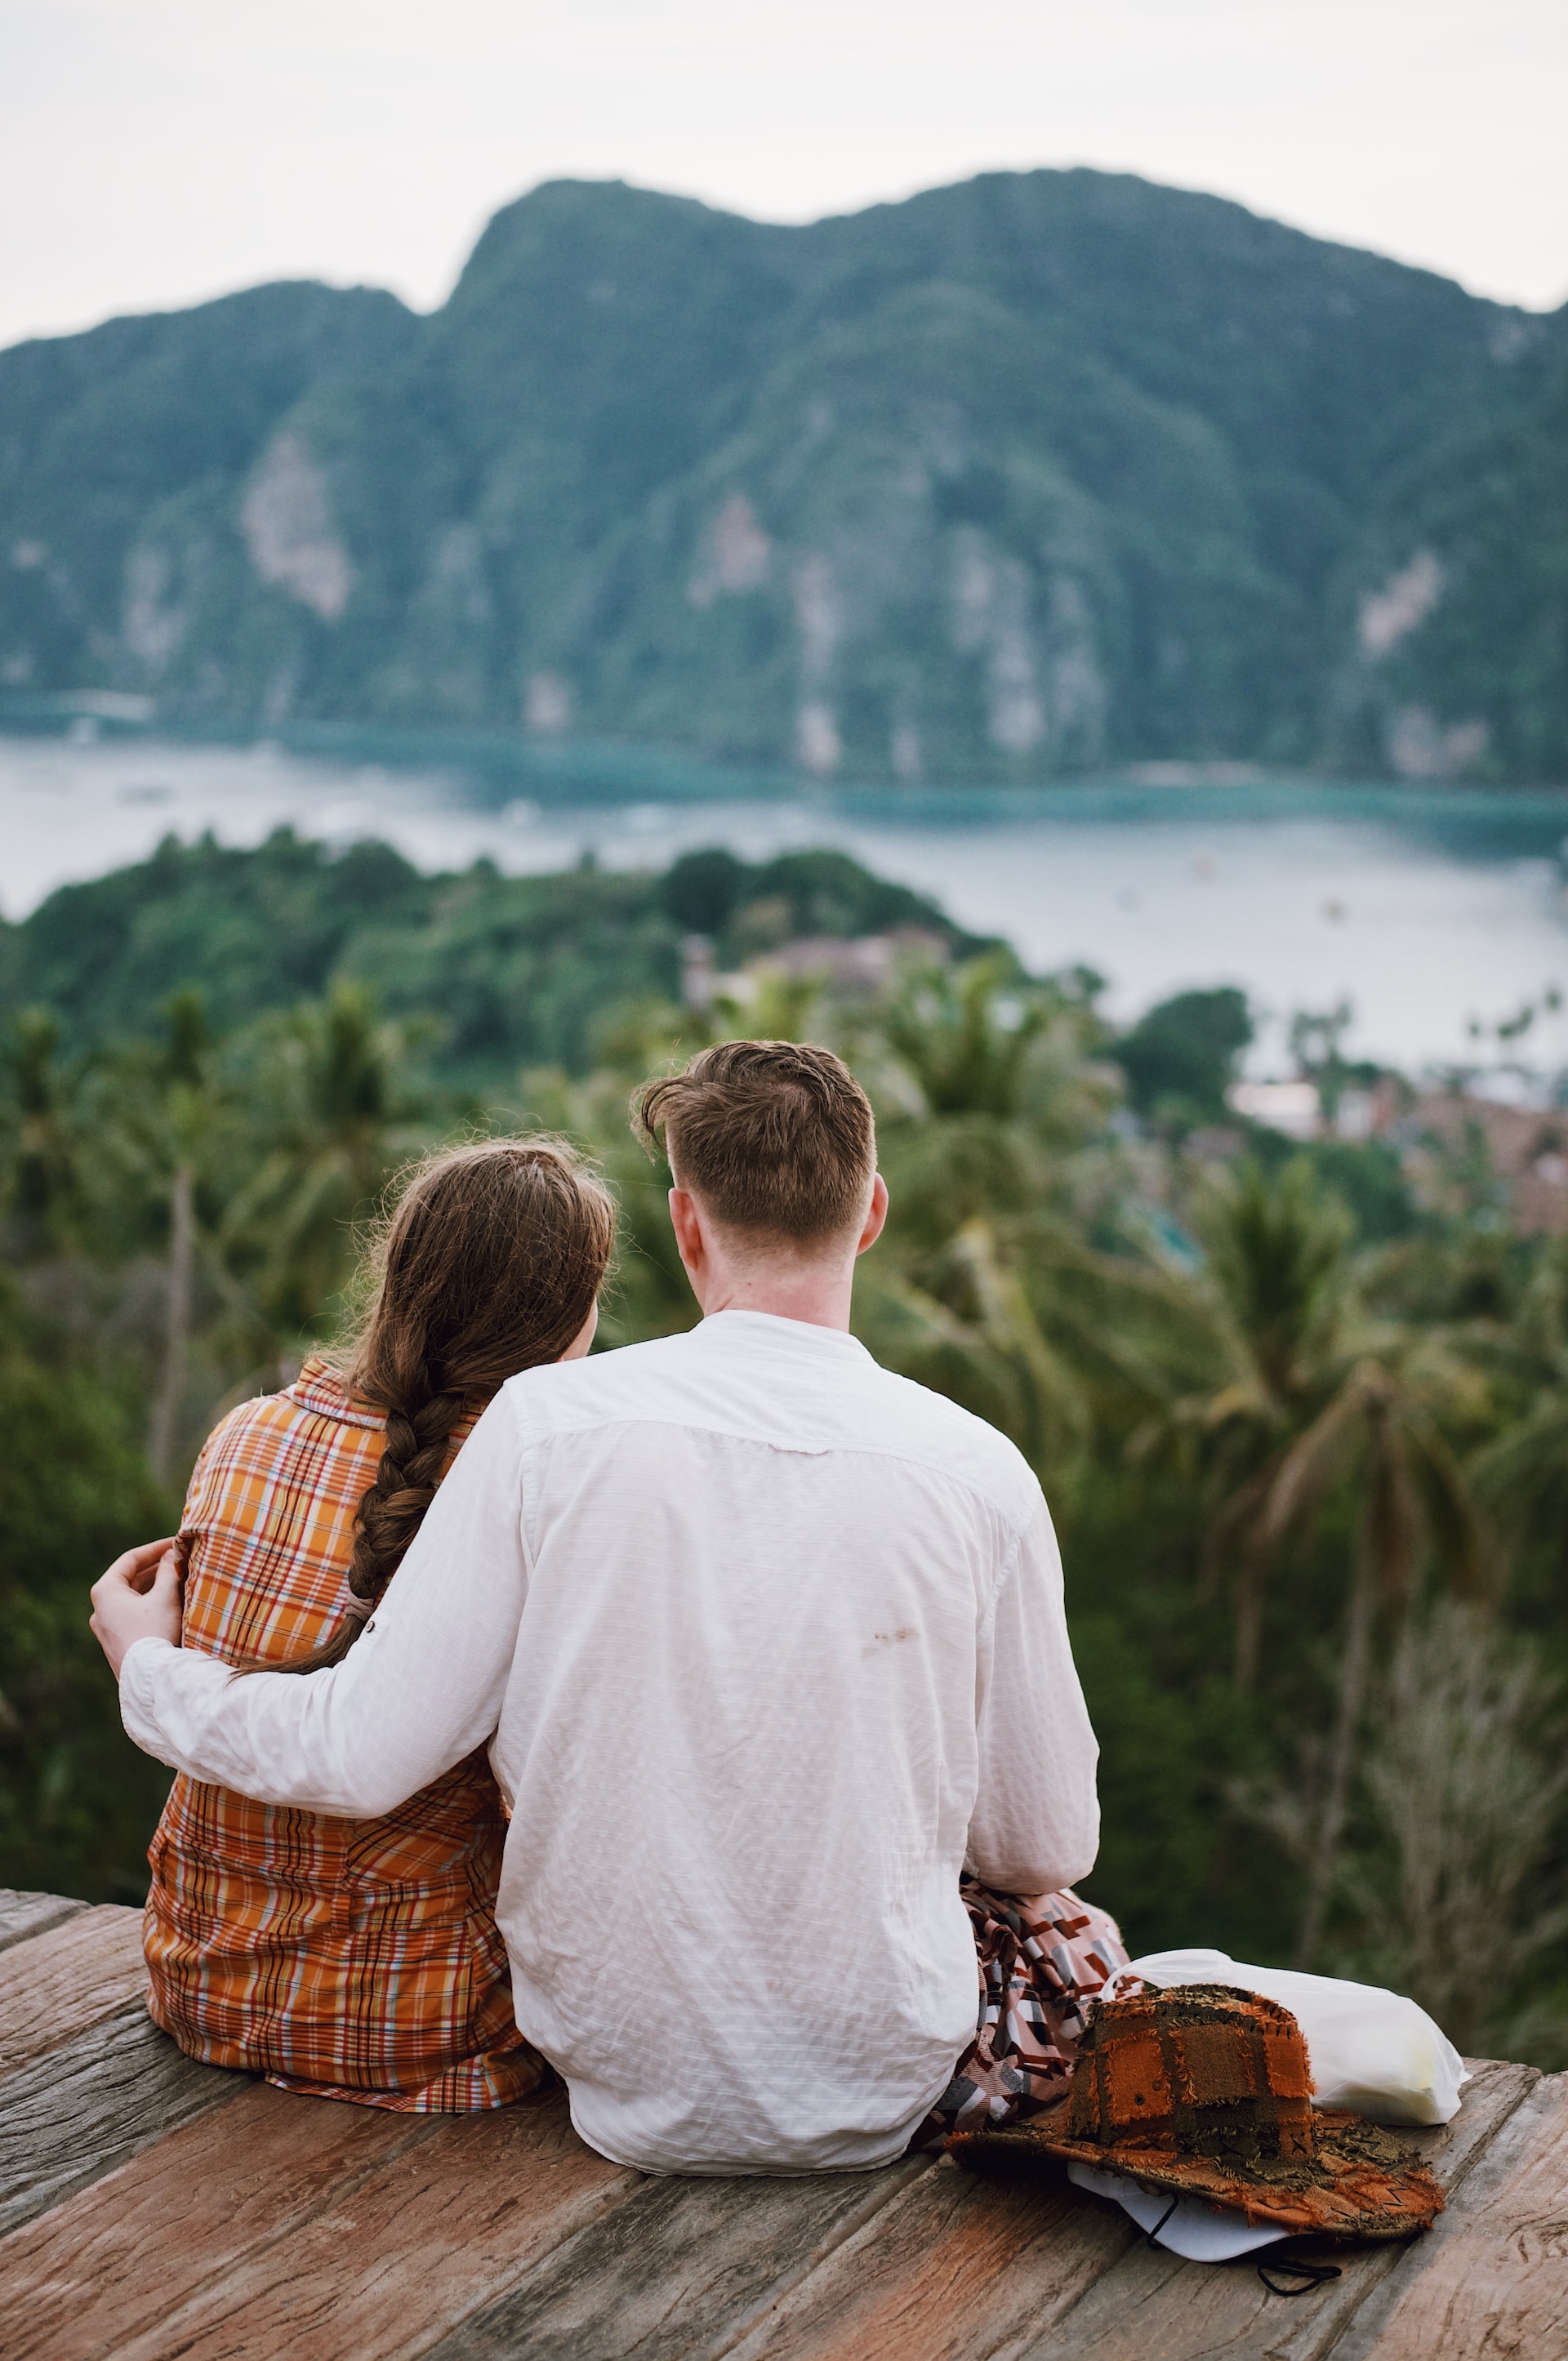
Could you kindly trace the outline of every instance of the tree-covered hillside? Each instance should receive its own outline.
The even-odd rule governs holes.
[[[1340,743],[1349,751],[1392,743],[1408,774],[1442,776],[1465,771],[1530,780],[1568,781],[1568,352],[1548,350],[1518,368],[1514,401],[1451,432],[1391,480],[1366,544],[1383,571],[1383,589],[1361,605],[1359,657],[1345,668]]]
[[[57,891],[20,924],[0,923],[0,1026],[27,1009],[46,1010],[66,1056],[78,1057],[156,1030],[171,994],[198,991],[206,1027],[221,1035],[338,987],[358,992],[411,1035],[415,1061],[447,1091],[484,1091],[512,1081],[521,1064],[549,1063],[576,1073],[591,1063],[599,1027],[636,1004],[679,1000],[684,938],[696,931],[709,939],[720,971],[786,939],[854,938],[905,928],[961,950],[981,949],[916,892],[873,876],[843,853],[810,850],[750,864],[719,849],[687,855],[664,873],[603,873],[590,867],[543,876],[505,877],[486,861],[459,874],[423,875],[388,845],[368,840],[336,852],[281,830],[255,851],[166,840],[150,861]]]
[[[150,696],[167,719],[279,728],[292,719],[433,720],[638,739],[851,777],[1040,778],[1116,762],[1233,759],[1390,768],[1408,776],[1559,774],[1568,727],[1568,632],[1561,585],[1568,457],[1556,428],[1566,326],[1468,297],[1438,277],[1302,236],[1219,200],[1082,170],[997,175],[802,228],[762,225],[621,184],[549,183],[495,216],[444,309],[419,320],[385,294],[281,286],[0,354],[0,686],[26,695],[96,687]]]

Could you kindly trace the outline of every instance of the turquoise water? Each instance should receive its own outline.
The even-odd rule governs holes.
[[[1293,1010],[1353,1003],[1352,1046],[1409,1067],[1501,1058],[1493,1029],[1554,987],[1568,999],[1568,794],[1255,784],[1099,782],[1039,790],[804,790],[784,776],[706,770],[673,754],[426,734],[418,741],[376,733],[320,730],[312,745],[213,746],[85,730],[76,735],[0,736],[0,909],[15,919],[57,884],[143,857],[167,830],[248,844],[280,824],[336,840],[378,834],[425,868],[456,867],[485,854],[509,871],[549,871],[592,852],[605,866],[660,866],[683,849],[722,841],[748,858],[815,843],[842,846],[876,869],[934,894],[967,927],[1007,936],[1036,967],[1083,961],[1105,975],[1113,1011],[1128,1015],[1173,989],[1226,981],[1246,987],[1266,1020],[1258,1069],[1279,1064],[1281,1031]],[[1568,1068],[1568,1016],[1542,1014],[1524,1040],[1530,1062],[1543,1071]]]

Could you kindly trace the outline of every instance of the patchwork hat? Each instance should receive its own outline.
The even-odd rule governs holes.
[[[1288,2231],[1396,2240],[1426,2229],[1444,2203],[1443,2194],[1406,2142],[1351,2114],[1312,2109],[1310,2060],[1299,2026],[1290,2011],[1259,1995],[1222,1986],[1190,1985],[1096,2004],[1076,2058],[1070,2095],[1051,2109],[998,2128],[956,2133],[946,2144],[960,2162],[975,2165],[1046,2154],[1125,2174],[1154,2190],[1241,2211],[1251,2223]]]

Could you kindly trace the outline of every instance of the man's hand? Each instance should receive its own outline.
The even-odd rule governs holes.
[[[177,1538],[170,1536],[123,1554],[93,1586],[91,1629],[99,1642],[117,1680],[126,1653],[136,1641],[148,1637],[162,1638],[178,1646],[181,1641],[182,1568]]]

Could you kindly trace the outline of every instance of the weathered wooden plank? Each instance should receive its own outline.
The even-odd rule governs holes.
[[[1023,2361],[1202,2361],[1221,2354],[1229,2361],[1320,2361],[1332,2348],[1338,2361],[1339,2341],[1365,2301],[1382,2282],[1409,2267],[1410,2247],[1396,2245],[1335,2247],[1332,2256],[1343,2277],[1309,2294],[1286,2301],[1268,2293],[1250,2261],[1225,2268],[1189,2263],[1138,2241],[1044,2333],[1011,2349]],[[1452,2125],[1414,2136],[1456,2213],[1464,2211],[1466,2177],[1541,2077],[1527,2067],[1481,2064],[1465,2090],[1464,2106]]]
[[[890,2202],[909,2180],[934,2169],[922,2158],[868,2174],[823,2174],[793,2179],[687,2178],[654,2180],[604,2220],[559,2246],[515,2290],[488,2311],[468,2321],[432,2349],[433,2361],[705,2361],[705,2356],[728,2354],[767,2309]]]
[[[1499,2132],[1466,2184],[1464,2205],[1444,2215],[1405,2268],[1365,2304],[1333,2355],[1338,2361],[1475,2361],[1475,2356],[1520,2356],[1522,2361],[1558,2361],[1568,2353],[1568,2074],[1541,2081]]]
[[[205,2113],[0,2242],[0,2301],[5,2309],[5,2361],[93,2361],[94,2356],[116,2356],[227,2274],[241,2258],[287,2235],[302,2218],[349,2199],[369,2170],[430,2135],[435,2119],[293,2097],[265,2084],[246,2083],[230,2105]]]
[[[1121,2209],[1085,2204],[1063,2175],[1003,2179],[964,2171],[944,2159],[836,2251],[790,2296],[771,2306],[762,2322],[734,2348],[732,2361],[979,2361],[1034,2337],[1125,2253],[1140,2234]]]
[[[87,1908],[88,1905],[78,1900],[42,1893],[0,1888],[0,1953]]]
[[[112,2015],[126,2011],[144,1996],[148,1979],[142,1955],[142,1913],[133,1909],[108,1905],[82,1910],[0,1957],[0,2078]]]
[[[605,2161],[577,2139],[559,2096],[546,2103],[459,2118],[388,2117],[404,2126],[422,2122],[425,2136],[360,2173],[334,2199],[294,2217],[274,2236],[229,2260],[218,2277],[134,2335],[115,2341],[112,2361],[336,2361],[347,2355],[396,2361],[424,2353],[455,2323],[510,2288],[554,2246],[641,2188],[640,2176]],[[287,2103],[304,2111],[332,2104],[295,2098]],[[56,2361],[82,2361],[68,2345]],[[368,2113],[341,2105],[343,2115]]]
[[[192,2116],[232,2098],[246,2086],[245,2079],[188,2060],[140,2010],[100,2024],[23,2067],[0,2087],[0,2235],[39,2215],[75,2190],[101,2177]]]
[[[1464,2217],[1474,2201],[1472,2176],[1541,2081],[1537,2070],[1516,2064],[1468,2059],[1474,2080],[1464,2087],[1464,2103],[1455,2122],[1434,2133],[1420,2135],[1429,2166],[1448,2197],[1448,2212],[1438,2220]],[[1294,2299],[1289,2309],[1310,2315],[1295,2323],[1290,2337],[1277,2336],[1268,2352],[1277,2350],[1284,2361],[1321,2361],[1331,2350],[1338,2356],[1340,2340],[1380,2287],[1399,2283],[1422,2263],[1428,2236],[1404,2245],[1371,2249],[1372,2269],[1363,2272],[1359,2286],[1335,2282],[1326,2290],[1317,2313],[1306,2300]],[[1336,2250],[1332,2259],[1343,2260],[1343,2250]]]

